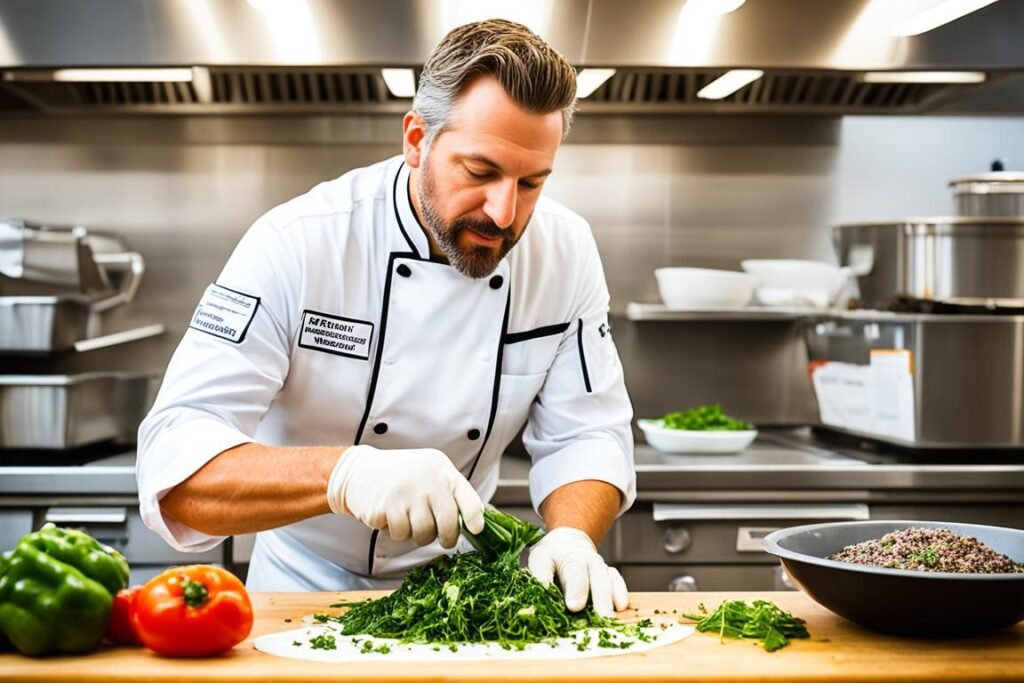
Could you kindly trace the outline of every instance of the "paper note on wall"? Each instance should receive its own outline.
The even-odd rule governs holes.
[[[905,350],[871,350],[869,366],[840,362],[828,362],[817,364],[810,372],[819,407],[820,418],[823,424],[864,433],[910,441],[915,438],[915,406],[913,382],[913,363],[912,352]]]

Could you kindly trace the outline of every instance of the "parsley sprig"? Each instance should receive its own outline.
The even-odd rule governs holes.
[[[703,632],[719,632],[720,638],[729,637],[761,640],[766,651],[772,652],[788,644],[790,638],[808,638],[809,634],[804,621],[784,611],[772,602],[763,600],[754,600],[751,604],[741,600],[725,600],[710,615],[702,603],[699,607],[700,613],[683,615],[697,621],[696,630]]]

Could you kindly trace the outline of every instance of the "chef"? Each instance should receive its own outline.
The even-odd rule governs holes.
[[[495,493],[500,456],[525,423],[523,442],[531,458],[530,496],[548,531],[529,556],[528,567],[543,583],[560,582],[568,609],[581,610],[589,601],[603,614],[628,607],[622,575],[605,564],[595,546],[635,497],[631,408],[607,316],[609,296],[593,235],[584,219],[541,194],[575,110],[575,70],[562,56],[522,25],[495,19],[462,26],[447,34],[425,64],[412,110],[403,117],[403,154],[326,182],[261,216],[244,235],[217,280],[207,288],[169,365],[156,403],[140,428],[137,470],[142,519],[179,551],[207,551],[231,535],[257,532],[247,583],[251,590],[345,590],[396,586],[404,572],[458,545],[460,516],[471,532],[482,530],[484,503]]]

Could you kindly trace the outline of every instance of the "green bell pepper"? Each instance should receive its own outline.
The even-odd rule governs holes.
[[[14,550],[6,552],[0,560],[0,631],[22,654],[37,655],[58,652],[85,652],[95,647],[103,637],[108,624],[114,593],[128,585],[129,569],[125,558],[115,550],[103,545],[83,532],[46,524],[41,529],[22,538]]]

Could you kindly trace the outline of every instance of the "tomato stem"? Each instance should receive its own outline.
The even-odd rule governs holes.
[[[209,597],[207,588],[203,583],[186,578],[182,580],[183,596],[187,607],[196,608],[200,607],[207,602]]]

